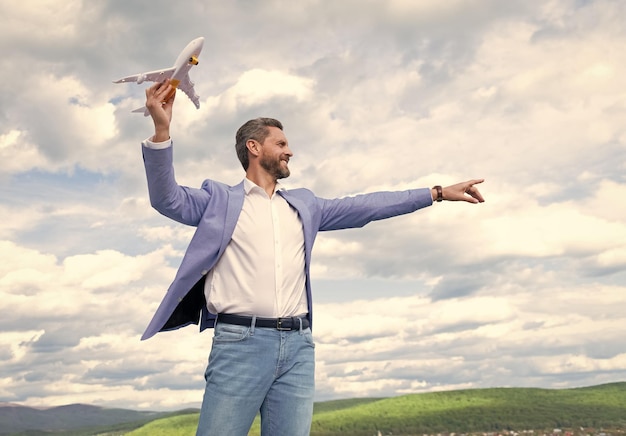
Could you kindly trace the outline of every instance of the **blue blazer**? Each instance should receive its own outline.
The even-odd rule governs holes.
[[[205,180],[200,188],[191,188],[177,185],[173,167],[173,147],[162,149],[152,149],[142,146],[151,205],[162,214],[181,223],[197,227],[174,279],[142,337],[143,341],[162,331],[177,329],[192,324],[200,324],[200,331],[214,326],[216,316],[208,312],[204,295],[204,282],[206,275],[216,264],[230,241],[244,202],[243,182],[235,186],[230,186],[211,180]],[[307,189],[282,190],[278,192],[297,211],[302,222],[304,235],[306,288],[309,320],[312,325],[312,303],[310,273],[311,252],[318,231],[323,231],[361,227],[370,222],[412,212],[432,204],[431,190],[426,188],[396,192],[380,192],[329,200],[317,197]]]

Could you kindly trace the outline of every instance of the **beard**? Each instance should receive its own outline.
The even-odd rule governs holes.
[[[280,158],[272,158],[264,156],[260,161],[260,166],[264,169],[276,179],[280,179],[288,177],[290,174],[290,170],[286,167],[282,167]]]

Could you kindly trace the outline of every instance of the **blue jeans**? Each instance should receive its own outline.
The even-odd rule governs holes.
[[[257,413],[261,413],[261,435],[266,436],[309,436],[313,409],[314,383],[314,345],[310,329],[287,331],[249,326],[243,326],[220,323],[219,318],[215,328],[212,348],[205,376],[206,386],[196,436],[226,435],[231,436],[246,436]]]

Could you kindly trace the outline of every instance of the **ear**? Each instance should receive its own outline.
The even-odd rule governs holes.
[[[249,139],[246,143],[246,146],[248,150],[252,155],[257,156],[259,155],[260,151],[260,143],[253,139]]]

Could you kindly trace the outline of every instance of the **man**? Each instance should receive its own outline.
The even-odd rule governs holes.
[[[146,89],[146,105],[154,122],[155,134],[142,145],[151,203],[159,212],[179,222],[197,227],[174,280],[142,338],[146,339],[161,331],[199,323],[200,330],[215,327],[213,343],[205,376],[206,384],[197,435],[246,435],[257,412],[261,414],[262,436],[288,436],[309,435],[312,416],[314,388],[314,344],[311,336],[312,306],[309,270],[312,246],[317,232],[363,226],[369,222],[412,212],[440,200],[483,202],[483,198],[475,186],[484,180],[472,180],[443,188],[439,186],[399,192],[382,192],[331,200],[319,198],[307,189],[286,190],[277,180],[290,176],[289,161],[293,155],[279,121],[268,118],[259,118],[245,123],[236,133],[236,150],[246,174],[245,179],[235,187],[207,179],[200,189],[179,186],[174,178],[170,125],[175,94],[169,82],[165,81]]]

